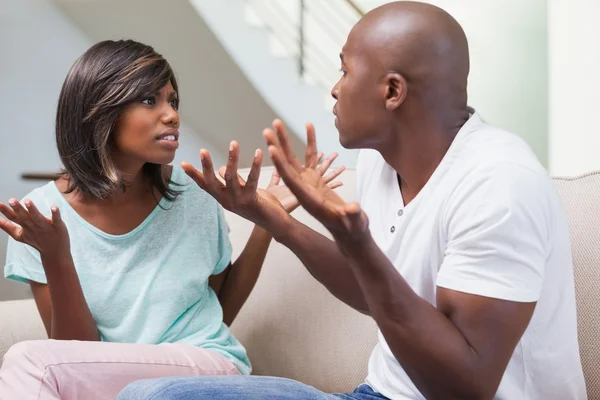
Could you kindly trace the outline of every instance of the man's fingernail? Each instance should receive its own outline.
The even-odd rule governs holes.
[[[255,158],[259,157],[260,153],[260,149],[257,149],[255,152]]]
[[[230,142],[229,151],[233,151],[234,146],[234,142],[232,140],[231,144]]]

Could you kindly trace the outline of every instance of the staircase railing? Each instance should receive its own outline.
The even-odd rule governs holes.
[[[298,74],[306,82],[320,87],[328,92],[339,78],[339,69],[340,63],[338,55],[351,28],[364,14],[353,0],[246,0],[248,8],[272,33],[272,38],[286,54],[297,58]]]

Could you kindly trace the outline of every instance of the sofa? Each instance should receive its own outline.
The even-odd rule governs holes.
[[[377,339],[376,325],[370,318],[351,309],[333,297],[325,288],[315,281],[291,252],[277,243],[273,242],[256,286],[231,328],[247,349],[254,368],[253,374],[280,376],[295,379],[329,392],[349,391],[362,382],[366,375],[369,355]],[[580,349],[590,399],[600,399],[600,267],[600,172],[572,178],[555,178],[555,182],[569,216],[575,268]],[[45,332],[33,300],[0,302],[0,358],[12,344],[24,340],[46,338]],[[241,251],[253,226],[235,215],[227,214],[235,258]],[[355,171],[349,170],[340,177],[344,184],[338,191],[348,201],[355,200]],[[325,230],[301,208],[294,212],[295,217],[324,234]],[[266,186],[272,170],[265,166],[261,175],[262,187]]]

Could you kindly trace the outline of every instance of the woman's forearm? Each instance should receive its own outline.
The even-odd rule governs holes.
[[[272,238],[272,234],[260,227],[256,225],[244,249],[236,261],[233,263],[225,281],[219,293],[219,298],[223,311],[223,319],[226,325],[230,325],[237,315],[253,289],[260,273],[264,261]]]
[[[71,254],[66,254],[41,257],[47,279],[52,307],[52,311],[50,335],[50,339],[66,340],[99,341],[100,336],[95,323],[84,296],[75,268]]]

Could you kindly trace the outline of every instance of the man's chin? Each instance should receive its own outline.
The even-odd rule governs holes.
[[[357,149],[361,148],[359,144],[354,140],[353,140],[346,135],[344,135],[338,128],[339,137],[339,141],[342,147],[349,150]]]

